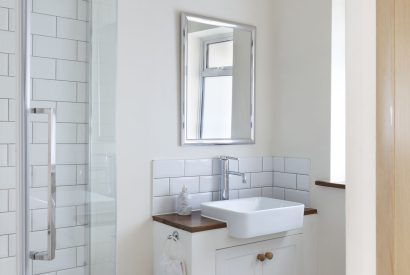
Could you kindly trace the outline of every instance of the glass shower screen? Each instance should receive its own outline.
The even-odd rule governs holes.
[[[23,214],[26,218],[25,241],[26,245],[25,262],[25,271],[27,275],[47,274],[108,275],[115,275],[116,241],[116,181],[115,158],[115,90],[116,46],[116,0],[29,0],[25,11],[29,18],[25,36],[27,40],[27,79],[25,96],[26,168],[25,195],[19,196],[25,199]]]

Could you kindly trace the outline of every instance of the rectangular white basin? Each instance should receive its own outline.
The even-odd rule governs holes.
[[[226,222],[228,230],[230,236],[237,238],[249,238],[282,232],[303,227],[304,209],[304,205],[300,203],[262,197],[249,198],[220,201],[207,202],[201,204],[201,214],[202,216]]]

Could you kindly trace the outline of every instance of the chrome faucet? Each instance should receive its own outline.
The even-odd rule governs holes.
[[[242,173],[233,171],[229,171],[229,160],[238,160],[238,158],[226,156],[220,156],[221,168],[221,172],[219,200],[229,200],[229,175],[241,176],[243,181],[241,182],[246,183],[246,177],[245,173]]]

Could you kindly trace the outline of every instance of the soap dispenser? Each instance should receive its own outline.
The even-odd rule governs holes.
[[[180,215],[190,215],[192,211],[192,206],[190,201],[190,197],[187,189],[185,185],[184,185],[180,194],[178,195],[177,200],[177,214]]]

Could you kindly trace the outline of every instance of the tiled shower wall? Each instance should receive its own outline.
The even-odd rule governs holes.
[[[15,92],[16,88],[15,77],[15,25],[14,21],[15,15],[15,0],[0,0],[0,275],[15,275],[16,255],[16,186],[17,181],[16,176],[16,109]]]
[[[56,165],[56,212],[57,242],[56,259],[50,263],[38,261],[31,262],[32,274],[40,274],[49,273],[54,275],[75,274],[86,274],[87,237],[86,200],[88,168],[88,101],[87,24],[87,1],[81,0],[33,0],[31,18],[31,51],[32,55],[31,66],[32,87],[31,92],[31,107],[52,107],[56,108],[57,125],[56,130]],[[31,126],[29,140],[30,144],[30,157],[32,184],[30,191],[31,196],[30,207],[30,249],[36,251],[45,251],[47,242],[47,205],[43,203],[47,195],[47,145],[48,141],[47,132],[47,117],[43,115],[32,115],[30,120]]]
[[[303,203],[308,207],[310,196],[309,192],[310,186],[310,160],[305,158],[295,158],[285,157],[269,156],[267,157],[247,157],[229,161],[230,170],[240,172],[246,173],[247,182],[243,183],[241,177],[230,175],[230,199],[260,196],[270,197]],[[191,201],[194,209],[199,209],[201,203],[214,200],[218,200],[219,193],[220,169],[220,159],[195,159],[193,160],[153,160],[152,211],[153,214],[171,213],[176,211],[176,199],[182,188],[185,185],[191,195]]]
[[[88,123],[87,64],[87,11],[88,1],[80,0],[29,0],[32,6],[31,31],[31,88],[32,107],[55,107],[57,111],[57,221],[57,246],[56,259],[52,263],[37,262],[32,265],[33,274],[49,273],[53,275],[76,274],[83,274],[85,270],[87,239],[85,212],[87,181]],[[0,0],[0,183],[0,275],[15,275],[16,259],[16,169],[15,165],[16,137],[16,105],[15,98],[16,92],[14,55],[16,50],[15,37],[15,5],[18,0]],[[30,248],[34,250],[45,250],[47,231],[46,201],[47,191],[47,118],[43,115],[33,115],[30,120],[29,130],[30,154],[32,185],[30,189]]]

